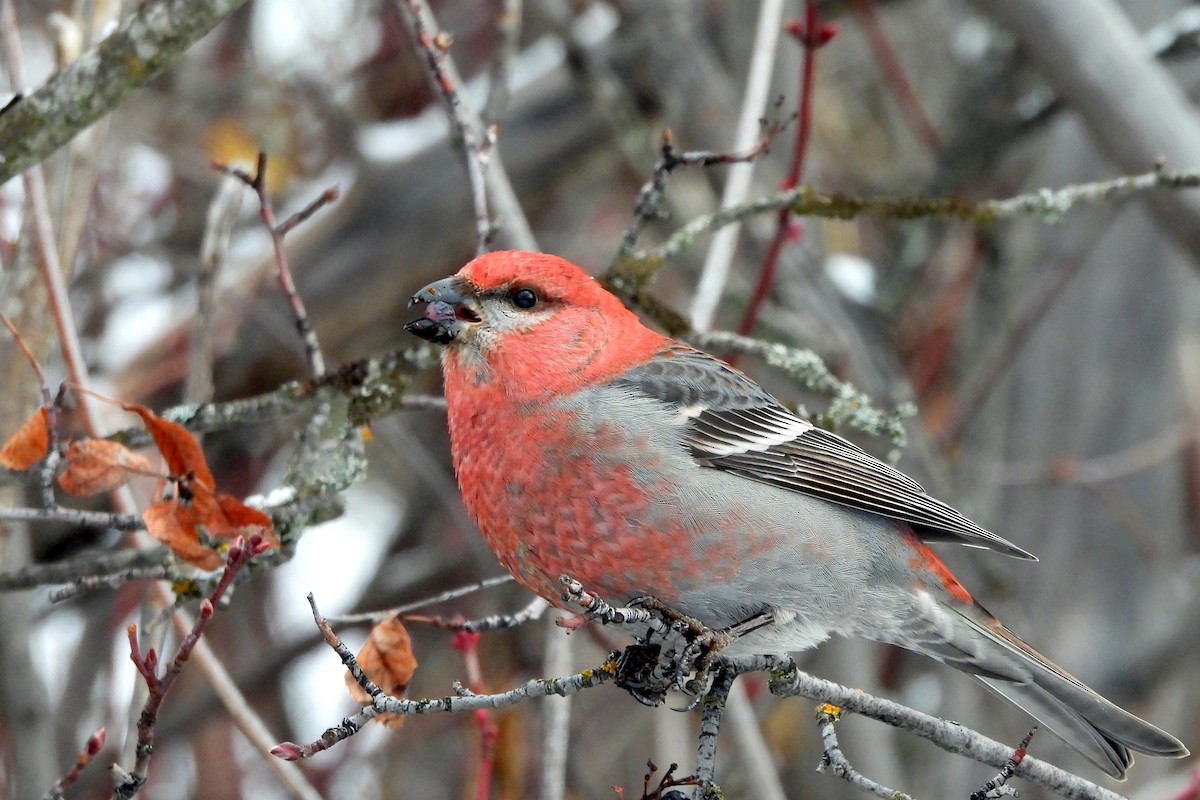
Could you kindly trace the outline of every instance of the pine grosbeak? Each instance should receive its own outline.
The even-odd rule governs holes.
[[[442,362],[453,460],[466,507],[502,563],[519,582],[548,600],[561,604],[561,576],[568,575],[611,603],[650,596],[717,629],[769,612],[772,622],[732,642],[724,654],[774,654],[811,648],[834,634],[855,635],[908,648],[966,672],[1040,720],[1106,773],[1123,778],[1134,750],[1162,757],[1188,754],[1179,740],[1107,701],[1017,638],[972,598],[925,542],[951,541],[1026,559],[1032,556],[925,493],[919,484],[850,443],[798,417],[746,376],[702,352],[653,331],[578,267],[553,255],[497,251],[472,260],[456,275],[428,285],[412,297],[425,313],[407,329],[444,347]]]

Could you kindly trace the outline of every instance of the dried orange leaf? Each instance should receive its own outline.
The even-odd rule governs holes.
[[[196,483],[211,491],[215,486],[215,482],[199,444],[193,435],[180,424],[162,418],[146,407],[135,403],[123,403],[121,408],[139,415],[167,464],[169,470],[173,475],[182,476],[191,475]]]
[[[403,696],[418,664],[412,652],[410,638],[399,616],[378,623],[371,631],[367,640],[357,655],[357,662],[367,676],[389,695]],[[355,702],[365,705],[371,704],[371,697],[355,680],[348,671],[345,678],[350,695]],[[398,728],[404,721],[403,715],[389,714],[378,714],[375,719],[390,728]]]
[[[49,441],[46,417],[44,408],[38,408],[24,423],[21,427],[4,445],[0,452],[0,465],[12,470],[25,470],[45,457],[48,451]]]
[[[152,503],[142,514],[142,518],[151,534],[170,548],[180,559],[201,569],[210,570],[218,568],[225,562],[221,554],[200,542],[196,527],[197,518],[194,509],[173,498]]]
[[[58,479],[59,486],[69,493],[83,496],[112,490],[122,485],[134,474],[145,474],[153,472],[153,466],[147,458],[116,442],[98,439],[85,439],[71,442],[66,453],[66,468]]]
[[[248,536],[258,532],[268,547],[275,548],[280,547],[280,540],[273,528],[271,518],[262,511],[247,505],[232,495],[217,493],[216,498],[220,511],[224,515],[227,533],[224,538],[233,538],[239,535]]]

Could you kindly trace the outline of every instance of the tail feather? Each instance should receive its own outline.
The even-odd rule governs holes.
[[[1189,754],[1187,748],[1175,737],[1113,704],[1046,658],[1009,631],[978,605],[967,609],[955,608],[958,624],[940,628],[943,635],[949,634],[945,644],[967,657],[946,658],[946,645],[938,653],[928,646],[919,647],[928,654],[976,677],[980,682],[1037,719],[1100,769],[1117,779],[1124,779],[1126,771],[1133,762],[1132,751],[1166,757],[1182,757]]]

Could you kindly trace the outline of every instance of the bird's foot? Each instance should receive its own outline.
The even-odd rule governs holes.
[[[587,591],[581,583],[564,575],[561,580],[566,592],[563,599],[575,602],[583,608],[582,614],[564,626],[575,629],[586,621],[594,620],[604,624],[645,624],[648,632],[621,654],[617,661],[616,683],[645,705],[656,706],[665,702],[668,691],[675,690],[691,698],[680,711],[694,710],[708,691],[713,681],[713,663],[721,651],[739,638],[774,621],[773,612],[765,611],[722,629],[712,629],[698,619],[683,613],[655,597],[640,597],[630,601],[626,607],[613,606],[598,596]],[[652,641],[659,636],[666,644],[679,643],[664,651],[664,645]]]

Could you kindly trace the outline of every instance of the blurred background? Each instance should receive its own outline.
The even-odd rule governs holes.
[[[916,401],[900,466],[975,520],[1042,558],[1036,565],[946,546],[938,550],[976,597],[1022,637],[1111,699],[1198,747],[1200,736],[1200,201],[1184,192],[1077,209],[1058,222],[1032,218],[980,226],[956,220],[800,219],[752,334],[815,351],[885,408]],[[252,164],[258,148],[270,153],[269,186],[283,216],[336,185],[342,196],[287,237],[293,273],[329,362],[335,365],[416,344],[402,329],[411,292],[458,269],[476,250],[469,183],[442,108],[394,2],[253,0],[220,24],[176,65],[45,164],[55,230],[85,351],[99,390],[160,409],[182,401],[202,269],[201,240],[223,180],[209,162]],[[837,34],[818,53],[804,183],[853,195],[951,194],[979,200],[1152,170],[1161,156],[1169,169],[1200,169],[1194,97],[1200,82],[1197,6],[1177,0],[970,3],[963,0],[855,0],[818,6]],[[661,130],[670,128],[680,149],[732,149],[761,5],[744,0],[501,3],[446,0],[432,4],[475,108],[483,104],[505,14],[520,6],[520,29],[497,146],[540,247],[600,273],[609,265],[656,159]],[[319,640],[304,596],[312,591],[327,614],[388,608],[502,572],[459,504],[440,411],[400,411],[374,423],[367,478],[346,493],[344,517],[308,530],[289,563],[243,583],[207,638],[277,740],[309,741],[353,710],[336,656]],[[45,588],[0,594],[0,786],[8,797],[38,797],[70,763],[91,730],[106,725],[109,745],[72,793],[83,798],[111,793],[106,763],[129,760],[136,683],[123,629],[138,617],[147,588],[134,582],[51,606]],[[289,308],[278,290],[256,200],[245,191],[204,328],[213,336],[215,400],[249,397],[308,374]],[[362,734],[301,765],[312,784],[328,798],[460,798],[474,794],[480,734],[471,715],[434,715]],[[693,765],[696,715],[643,707],[613,686],[571,700],[565,794],[581,798],[639,797],[645,763]],[[147,798],[288,797],[193,669],[164,704]],[[938,714],[1015,745],[1031,721],[953,670],[875,643],[839,640],[798,657],[803,670]],[[867,776],[917,797],[965,797],[995,772],[880,724],[851,717],[838,727],[847,756]],[[821,754],[810,701],[776,699],[753,677],[746,680],[767,756],[788,796],[861,797],[838,778],[814,772]],[[0,186],[0,309],[16,320],[56,383],[63,375],[35,271],[21,181]],[[18,0],[16,11],[27,85],[41,84],[73,34],[85,48],[133,5],[115,0]],[[278,488],[297,424],[294,419],[213,434],[204,443],[219,485],[239,496]],[[546,741],[544,700],[500,712],[492,798],[536,797]],[[124,546],[115,532],[10,524],[0,529],[0,571],[99,554]],[[563,634],[545,621],[481,639],[485,685],[495,692],[545,673],[547,638]],[[732,330],[742,317],[777,221],[770,213],[744,226],[712,327]],[[668,183],[665,218],[647,228],[641,247],[719,206],[728,167],[676,171]],[[408,696],[441,697],[466,671],[445,630],[410,625],[419,666]],[[39,402],[28,366],[7,341],[0,343],[0,435],[7,436]],[[1120,791],[1140,798],[1183,798],[1197,762],[1141,759]],[[687,315],[710,240],[706,237],[659,270],[651,292]],[[761,781],[726,724],[716,776],[729,797],[764,796]],[[784,35],[775,54],[770,95],[786,118],[798,107],[803,48]],[[430,608],[472,617],[521,609],[531,597],[511,584]],[[785,401],[818,413],[828,401],[751,358],[739,364]],[[751,197],[776,191],[794,150],[790,127],[755,166]],[[571,636],[570,668],[595,667],[620,640],[603,631]],[[1044,731],[1030,752],[1117,788]],[[5,477],[6,505],[36,505],[36,491]],[[437,370],[427,371],[412,392],[439,394]],[[891,443],[841,431],[882,457]],[[367,629],[346,624],[338,629],[356,650]],[[801,18],[802,3],[786,2],[781,20]]]

